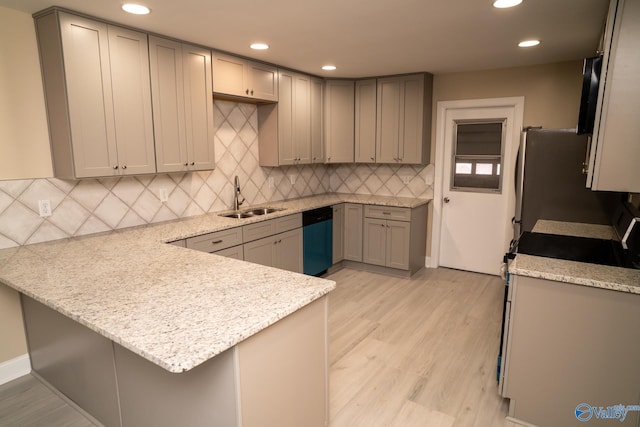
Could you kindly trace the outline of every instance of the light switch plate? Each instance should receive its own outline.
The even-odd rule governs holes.
[[[295,185],[296,179],[296,175],[292,174],[289,175],[291,185]]]
[[[274,184],[274,178],[272,177],[268,177],[268,185],[269,189],[274,189],[275,185]]]

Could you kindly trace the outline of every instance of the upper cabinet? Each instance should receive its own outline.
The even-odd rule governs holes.
[[[276,68],[268,65],[243,59],[238,57],[214,52],[213,57],[213,91],[217,94],[237,98],[241,98],[250,100],[274,102],[278,101],[278,73]]]
[[[356,163],[374,163],[376,160],[376,139],[377,79],[368,79],[356,81],[355,86],[355,147],[354,151]]]
[[[213,169],[215,164],[212,88],[211,54],[209,50],[163,38],[149,36],[151,77],[157,168],[157,172],[174,172]]]
[[[431,112],[432,85],[433,75],[426,73],[377,79],[377,112],[376,135],[376,163],[417,164],[428,163],[430,152]]]
[[[153,134],[147,34],[137,32],[55,10],[49,10],[44,14],[36,16],[36,27],[40,53],[55,177],[70,179],[92,177],[152,173],[156,171]]]
[[[261,166],[279,166],[297,164],[309,164],[323,161],[321,152],[322,134],[322,115],[322,80],[306,75],[279,69],[278,76],[279,99],[277,104],[258,105],[259,134],[259,161]]]
[[[326,163],[352,163],[354,160],[354,81],[350,80],[329,80],[325,82],[325,131]]]
[[[631,0],[613,0],[610,4],[609,17],[607,23],[601,79],[596,115],[587,181],[587,185],[593,190],[632,192],[640,192],[640,130],[640,121],[637,116],[640,109],[640,82],[637,78],[640,74],[640,2]]]

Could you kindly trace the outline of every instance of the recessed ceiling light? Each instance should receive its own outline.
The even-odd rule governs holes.
[[[508,8],[516,6],[522,3],[523,0],[495,0],[493,4],[494,7],[499,8]]]
[[[524,40],[526,41],[522,41],[517,45],[520,47],[529,47],[536,46],[540,44],[540,41],[538,40]]]
[[[269,49],[269,45],[264,43],[254,43],[250,45],[251,50],[252,49],[259,50],[264,50]]]
[[[150,14],[150,10],[148,7],[141,5],[132,3],[122,4],[122,9],[127,12],[130,13],[140,15]]]
[[[331,71],[336,70],[336,66],[332,65],[326,65],[322,66],[322,69],[326,71]]]

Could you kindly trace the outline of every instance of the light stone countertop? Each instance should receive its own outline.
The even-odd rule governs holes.
[[[578,223],[547,220],[538,220],[532,230],[533,232],[568,236],[594,238],[608,240],[613,240],[617,239],[613,226],[607,225]]]
[[[0,250],[0,282],[5,284],[46,305],[171,372],[178,373],[190,370],[333,290],[336,282],[169,245],[165,242],[286,215],[341,202],[366,203],[389,206],[414,207],[424,204],[429,200],[330,194],[268,204],[286,210],[257,218],[231,219],[212,214],[130,229]]]
[[[640,294],[640,270],[594,264],[521,254],[517,254],[516,258],[510,263],[509,270],[510,274],[539,278],[561,282],[601,288],[630,293]],[[538,220],[532,231],[542,233],[605,239],[615,239],[615,234],[612,227],[606,225],[586,224],[543,220]]]

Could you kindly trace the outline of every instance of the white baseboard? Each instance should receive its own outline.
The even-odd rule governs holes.
[[[0,385],[4,384],[22,376],[29,374],[31,371],[30,359],[28,354],[25,354],[1,363],[0,364]]]

